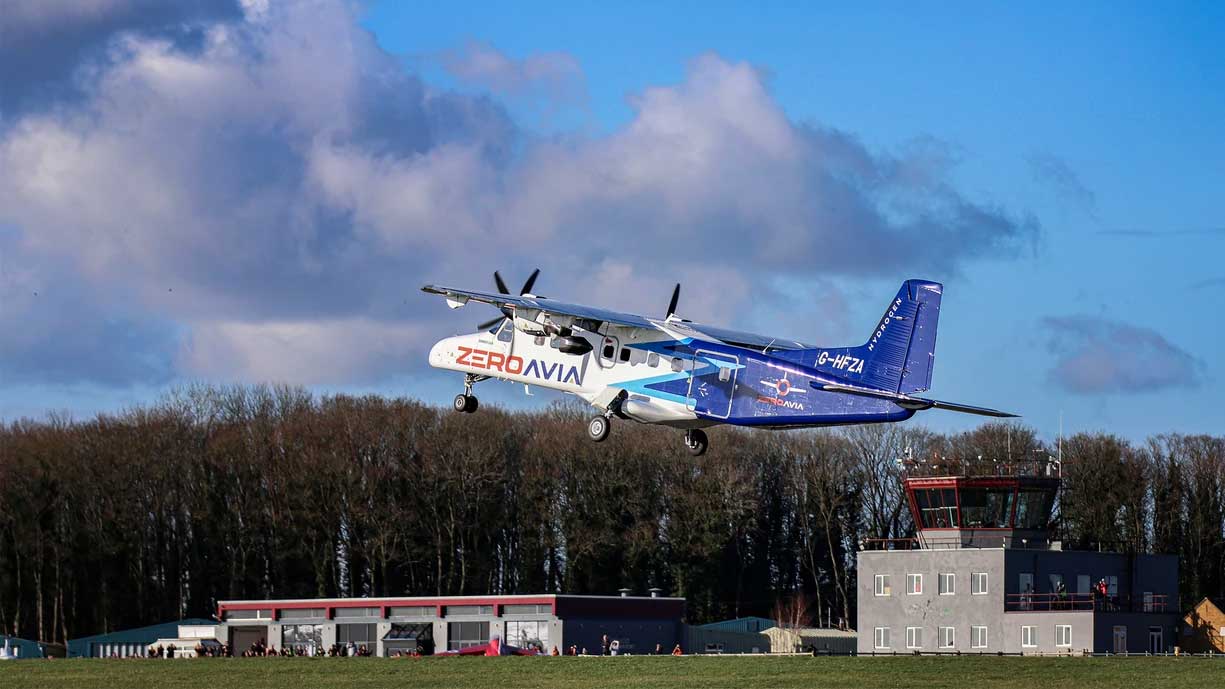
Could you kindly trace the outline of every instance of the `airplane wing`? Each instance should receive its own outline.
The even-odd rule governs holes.
[[[904,408],[920,410],[934,408],[1000,418],[1017,418],[1019,415],[993,409],[918,397],[869,388],[839,384],[830,384],[814,381],[811,386],[821,390],[889,400]]]
[[[731,345],[760,350],[790,350],[813,349],[815,345],[807,344],[786,338],[781,338],[733,330],[716,326],[694,323],[687,321],[670,321],[668,326],[683,331],[690,330],[699,335]]]
[[[810,349],[816,346],[793,340],[733,330],[717,326],[695,323],[683,319],[655,320],[634,314],[629,314],[600,308],[562,302],[543,297],[523,296],[467,290],[425,284],[421,291],[446,296],[449,305],[456,308],[470,301],[489,304],[499,308],[510,307],[521,309],[534,309],[549,313],[623,326],[659,330],[664,327],[690,337],[721,342],[731,345],[761,350],[791,350]]]
[[[421,291],[445,296],[452,307],[457,308],[470,300],[492,305],[496,307],[510,307],[518,309],[532,309],[552,314],[567,315],[575,318],[653,330],[660,330],[659,326],[651,320],[641,316],[581,305],[571,304],[541,297],[507,295],[429,285],[424,285]]]

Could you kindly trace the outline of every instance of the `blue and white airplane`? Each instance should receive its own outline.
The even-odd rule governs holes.
[[[422,291],[443,296],[452,309],[473,301],[495,306],[503,315],[478,327],[481,332],[442,339],[430,349],[430,366],[465,373],[465,392],[454,398],[454,410],[471,414],[478,408],[471,386],[490,378],[543,387],[578,396],[599,410],[587,423],[588,436],[597,443],[607,437],[613,417],[683,429],[686,449],[695,456],[705,453],[709,442],[703,428],[721,424],[779,429],[902,421],[921,410],[934,408],[995,417],[1015,417],[1006,412],[914,396],[930,388],[942,285],[922,280],[906,280],[864,345],[830,348],[695,323],[675,315],[681,285],[677,285],[665,316],[653,318],[567,303],[531,294],[539,270],[533,272],[518,296],[510,294],[500,275],[494,273],[498,294],[428,285]]]

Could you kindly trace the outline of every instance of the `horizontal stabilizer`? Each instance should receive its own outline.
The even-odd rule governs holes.
[[[817,389],[830,392],[837,392],[892,401],[902,407],[908,409],[920,410],[936,408],[965,413],[1002,418],[1015,418],[1019,415],[993,409],[936,400],[862,387],[837,384],[825,384],[813,381],[812,386]]]

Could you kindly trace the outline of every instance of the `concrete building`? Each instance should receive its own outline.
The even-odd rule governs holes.
[[[862,654],[921,653],[1120,653],[1169,652],[1178,641],[1178,562],[1175,556],[1063,550],[1051,533],[1049,520],[1060,481],[1045,463],[995,467],[988,473],[953,475],[915,475],[939,473],[912,467],[905,479],[906,496],[919,533],[915,539],[865,542],[858,556],[858,652]]]
[[[238,654],[257,642],[279,649],[289,646],[312,652],[329,649],[333,644],[362,646],[378,657],[417,650],[424,654],[485,644],[495,635],[514,646],[535,646],[549,653],[555,647],[564,654],[571,645],[598,655],[603,635],[618,642],[620,653],[651,653],[657,644],[669,650],[684,639],[685,599],[658,597],[546,595],[219,601],[215,638]]]

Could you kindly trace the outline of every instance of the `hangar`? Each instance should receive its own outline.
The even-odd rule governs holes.
[[[624,653],[651,653],[658,644],[667,650],[684,640],[685,599],[656,596],[594,596],[545,594],[541,595],[263,600],[219,601],[215,640],[228,645],[236,656],[256,643],[276,649],[289,648],[311,654],[324,652],[333,646],[360,648],[381,657],[412,651],[427,654],[485,644],[495,635],[511,645],[568,653],[572,646],[576,652],[600,653],[604,634]]]

